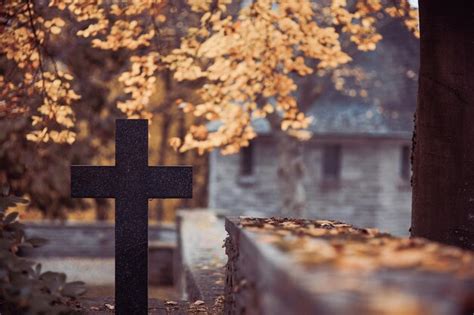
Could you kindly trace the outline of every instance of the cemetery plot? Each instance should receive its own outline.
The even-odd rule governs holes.
[[[255,314],[297,314],[301,313],[334,314],[470,314],[474,311],[474,255],[470,252],[421,239],[406,239],[396,238],[373,229],[360,229],[344,223],[324,220],[311,220],[232,218],[225,221],[229,236],[225,244],[229,260],[227,267],[225,312]]]

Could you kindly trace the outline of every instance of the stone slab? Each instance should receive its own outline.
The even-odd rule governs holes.
[[[228,218],[226,222],[226,230],[230,234],[225,246],[229,260],[226,273],[225,310],[226,314],[373,314],[435,314],[439,315],[470,314],[474,313],[474,253],[422,240],[402,240],[367,229],[358,229],[346,224],[328,221],[315,225],[311,220],[250,219],[251,224],[244,227],[241,221],[249,218]],[[388,252],[376,253],[375,249],[388,249],[399,241],[401,247],[395,256]],[[361,255],[368,249],[374,249],[372,256]],[[347,229],[350,233],[331,233],[339,229]],[[424,250],[421,256],[417,250]],[[436,259],[427,259],[431,255]],[[308,226],[303,229],[300,224]]]
[[[50,257],[114,257],[115,251],[115,227],[113,223],[105,222],[88,223],[72,222],[50,222],[25,222],[25,229],[27,237],[37,237],[46,238],[49,242],[45,245],[30,252],[28,254],[33,256]],[[150,224],[148,231],[148,238],[150,242],[157,241],[168,243],[176,243],[177,238],[174,224],[162,224]]]
[[[179,286],[183,294],[183,298],[190,301],[201,300],[205,301],[209,305],[213,305],[217,300],[222,299],[224,292],[225,265],[227,261],[223,247],[224,241],[226,234],[224,227],[224,220],[218,217],[214,212],[206,210],[198,210],[186,211],[184,210],[179,212],[177,222],[179,234],[178,240],[179,252]]]
[[[163,301],[156,299],[149,299],[148,304],[148,314],[171,315],[183,315],[194,314],[207,315],[222,314],[222,310],[223,306],[221,301],[215,304],[208,305],[201,301],[187,302],[189,301]],[[94,315],[111,314],[115,313],[114,306],[115,306],[113,297],[99,297],[97,298],[84,298],[79,303],[79,309],[81,314]]]
[[[69,279],[84,281],[90,285],[109,285],[114,283],[115,262],[114,258],[115,250],[114,224],[105,222],[91,223],[83,223],[27,222],[26,230],[27,237],[41,237],[49,241],[46,245],[21,253],[25,256],[32,257],[43,265],[43,270],[55,270],[66,273]],[[176,248],[176,229],[174,224],[154,224],[149,227],[148,266],[148,285],[174,285],[174,267]]]

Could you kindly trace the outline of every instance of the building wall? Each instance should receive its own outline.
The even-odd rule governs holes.
[[[320,138],[305,145],[305,162],[306,166],[305,185],[308,202],[305,216],[309,218],[334,219],[343,221],[363,227],[376,227],[388,232],[399,235],[407,235],[410,222],[411,190],[409,181],[401,178],[400,171],[403,145],[410,145],[409,140],[372,138]],[[210,157],[209,200],[209,207],[226,209],[234,215],[269,215],[278,214],[279,205],[276,150],[273,140],[268,137],[260,137],[254,141],[254,172],[253,176],[241,177],[239,170],[240,164],[239,155],[222,156],[219,152],[213,152]],[[322,177],[322,148],[324,144],[341,144],[341,174],[339,180],[329,180]]]

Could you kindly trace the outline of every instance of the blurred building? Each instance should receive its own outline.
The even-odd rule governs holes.
[[[323,84],[324,92],[313,101],[308,111],[315,119],[311,127],[314,137],[304,145],[305,183],[307,202],[306,217],[335,219],[366,227],[376,227],[395,234],[408,234],[411,208],[410,161],[411,141],[413,133],[413,114],[415,109],[418,65],[418,41],[399,22],[390,20],[381,29],[383,38],[376,51],[367,53],[354,52],[351,66],[361,68],[366,75],[364,82],[353,82],[354,89],[349,83],[342,91],[336,90],[334,82],[327,78],[325,83],[316,77],[316,84]],[[260,120],[252,122],[259,135],[248,148],[244,148],[238,155],[223,156],[218,152],[211,153],[209,163],[209,207],[226,209],[236,214],[261,213],[265,215],[277,214],[280,203],[278,194],[277,153],[274,137],[267,121]],[[362,94],[354,97],[354,93]]]

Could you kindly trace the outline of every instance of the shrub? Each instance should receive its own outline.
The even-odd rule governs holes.
[[[20,204],[28,201],[17,197],[0,195],[0,314],[66,314],[76,312],[77,297],[85,293],[84,282],[66,282],[66,274],[48,271],[43,272],[40,264],[19,256],[19,250],[38,247],[48,242],[44,239],[36,238],[26,238],[24,227],[18,220],[18,212],[13,212],[6,214],[6,209],[15,207]]]

